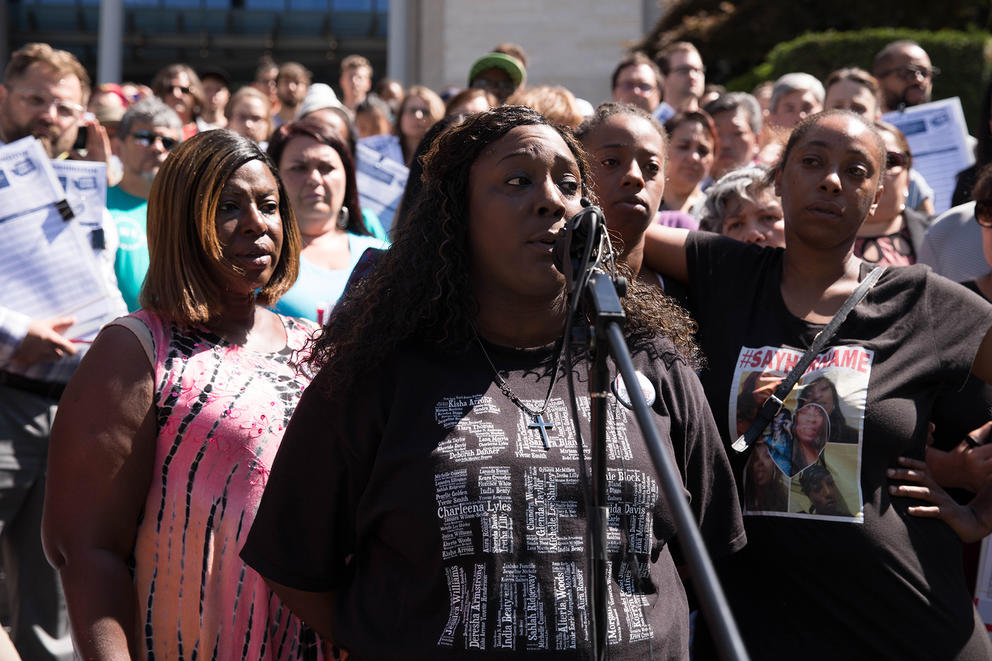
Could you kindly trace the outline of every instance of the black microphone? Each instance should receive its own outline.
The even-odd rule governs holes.
[[[580,261],[584,257],[588,244],[592,244],[594,250],[598,247],[605,224],[604,218],[601,210],[598,206],[592,205],[587,198],[582,198],[583,209],[567,221],[565,226],[555,241],[553,252],[553,262],[556,268],[565,275],[570,289],[576,273],[581,267]],[[595,251],[591,256],[596,257]]]

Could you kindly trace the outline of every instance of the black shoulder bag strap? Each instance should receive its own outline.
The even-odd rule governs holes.
[[[774,393],[763,403],[750,427],[731,445],[736,452],[743,452],[755,442],[784,405],[784,400],[810,364],[834,335],[854,307],[863,299],[885,270],[885,266],[878,266],[871,271],[844,303],[825,328],[817,334],[811,346],[776,389]]]

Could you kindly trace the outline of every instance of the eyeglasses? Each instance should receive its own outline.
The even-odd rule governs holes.
[[[886,170],[892,170],[901,169],[907,167],[909,162],[909,158],[905,153],[888,151],[886,155]]]
[[[22,105],[32,113],[46,111],[54,105],[58,116],[63,119],[76,119],[86,110],[82,105],[61,100],[43,92],[37,90],[15,89],[15,96]]]
[[[985,199],[981,200],[977,200],[975,204],[975,218],[977,223],[983,227],[992,228],[992,199]]]
[[[617,85],[622,91],[627,92],[637,91],[643,93],[649,93],[655,91],[657,87],[649,83],[639,83],[626,81],[619,83]]]
[[[514,84],[510,81],[500,80],[492,80],[480,77],[475,79],[471,82],[470,87],[478,89],[496,90],[502,92],[508,93],[512,92],[515,88]]]
[[[179,144],[179,140],[166,136],[160,135],[151,131],[136,131],[130,134],[139,144],[145,147],[152,147],[159,139],[162,145],[167,151],[171,151]]]
[[[896,67],[880,73],[879,78],[883,78],[892,75],[896,75],[902,80],[907,82],[914,80],[918,77],[924,80],[930,79],[940,74],[940,69],[936,67],[929,69],[915,65],[906,65],[908,66]]]
[[[696,67],[688,65],[672,68],[669,73],[675,73],[688,76],[694,73],[702,75],[705,74],[706,69],[705,66],[700,67]]]
[[[187,86],[169,85],[165,88],[168,93],[174,93],[178,90],[181,94],[186,95],[191,94],[192,92],[191,88]]]

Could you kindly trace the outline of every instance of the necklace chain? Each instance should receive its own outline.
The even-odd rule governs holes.
[[[554,362],[554,371],[543,404],[539,410],[535,411],[526,406],[512,390],[500,374],[487,352],[480,336],[476,330],[475,336],[484,357],[491,368],[496,380],[496,385],[506,397],[527,414],[533,418],[541,417],[547,409],[553,389],[559,376],[564,343],[559,346]]]

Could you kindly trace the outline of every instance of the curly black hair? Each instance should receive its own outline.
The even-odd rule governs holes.
[[[646,284],[621,266],[621,271],[632,284],[629,297],[636,298],[642,308],[644,328],[652,328],[671,339],[686,358],[697,367],[701,366],[703,361],[694,343],[695,323],[684,309],[673,299],[662,294],[658,287]],[[628,116],[644,120],[657,132],[662,142],[662,170],[667,159],[668,136],[665,128],[649,113],[634,105],[607,101],[596,108],[593,115],[586,119],[575,131],[576,138],[584,144],[599,127],[615,117]],[[610,226],[610,218],[606,222],[615,248],[624,251],[630,246],[624,246],[624,238],[616,228]],[[640,234],[626,236],[627,240],[636,244],[643,235],[643,229]]]
[[[469,245],[469,192],[471,167],[483,150],[518,126],[547,125],[560,135],[576,159],[580,171],[582,194],[591,196],[588,167],[581,147],[567,128],[555,126],[537,112],[522,106],[504,106],[468,117],[439,136],[424,157],[423,188],[408,211],[407,222],[397,230],[392,246],[383,254],[373,270],[353,285],[339,300],[330,319],[311,347],[310,366],[325,371],[325,383],[335,391],[345,391],[362,371],[375,368],[388,360],[400,344],[410,341],[455,353],[465,352],[476,339],[474,322],[479,309],[469,279],[471,257]],[[625,300],[628,316],[627,331],[630,336],[645,337],[666,333],[656,311],[648,311],[652,295],[640,296],[641,287],[635,284]],[[669,335],[683,354],[691,359],[697,353],[689,332]]]
[[[612,102],[604,102],[597,107],[593,113],[575,129],[575,135],[578,140],[583,141],[594,130],[614,116],[629,115],[645,120],[654,128],[662,139],[665,148],[667,153],[668,137],[665,128],[654,116],[640,108],[631,104]]]

